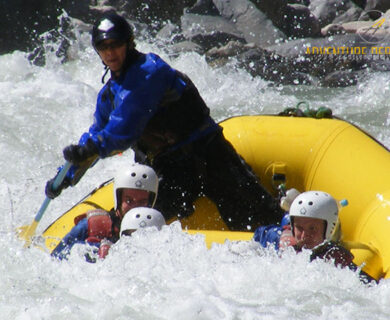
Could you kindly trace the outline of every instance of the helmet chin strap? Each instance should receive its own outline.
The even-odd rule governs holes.
[[[106,83],[105,82],[105,78],[109,70],[110,70],[108,66],[103,62],[104,66],[104,70],[105,70],[103,75],[101,79],[102,84]]]
[[[127,50],[126,58],[123,64],[122,69],[122,70],[127,68],[127,66],[131,64],[135,59],[135,56],[137,56],[137,51],[135,48],[135,44],[133,38],[131,38],[126,44],[126,52]],[[102,61],[102,62],[104,66],[104,73],[101,79],[102,84],[106,83],[105,82],[105,78],[109,70],[110,70],[108,66]]]

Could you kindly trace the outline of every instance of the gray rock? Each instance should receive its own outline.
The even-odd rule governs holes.
[[[273,24],[271,20],[250,1],[246,0],[214,0],[214,4],[220,12],[221,16],[233,23],[234,23],[235,27],[245,38],[246,42],[250,43],[252,42],[260,46],[265,47],[286,39],[286,36],[277,28]]]
[[[59,20],[56,18],[61,15],[63,8],[70,16],[81,19],[89,23],[92,18],[89,9],[89,5],[87,1],[82,1],[76,5],[70,0],[61,1],[57,0],[37,0],[31,1],[17,0],[9,1],[3,0],[0,4],[1,19],[0,20],[0,55],[15,50],[29,51],[32,50],[41,43],[40,35],[46,31],[58,28]]]
[[[165,0],[106,0],[103,5],[109,5],[115,7],[119,11],[125,14],[130,18],[146,24],[152,25],[158,29],[161,28],[162,24],[168,20],[175,24],[178,24],[185,8],[193,6],[196,2],[196,0],[183,0],[179,1]]]
[[[170,46],[168,51],[170,55],[175,56],[177,56],[182,53],[187,52],[195,52],[199,54],[204,54],[204,49],[199,45],[193,42],[189,41],[183,41],[174,44]]]
[[[341,71],[340,70],[332,72],[330,74],[326,75],[324,79],[321,81],[321,85],[327,87],[346,87],[354,85],[358,84],[357,83],[359,78],[360,72],[345,71]]]
[[[247,44],[237,41],[230,41],[224,46],[217,48],[215,47],[206,52],[206,55],[209,60],[209,61],[215,58],[226,58],[235,56],[245,51],[252,49],[253,49],[257,46],[253,43]]]
[[[162,29],[157,33],[156,38],[166,42],[169,43],[173,43],[183,41],[184,39],[180,32],[181,31],[179,26],[169,22],[168,23],[164,25]]]
[[[311,0],[309,7],[311,11],[318,19],[321,27],[325,26],[332,23],[337,17],[342,15],[346,12],[351,8],[356,7],[356,5],[350,0],[326,0],[328,1],[320,0]]]
[[[363,39],[357,34],[346,34],[344,35],[336,35],[324,38],[311,38],[299,39],[290,41],[276,45],[268,47],[267,49],[285,57],[300,57],[305,56],[310,48],[316,47],[320,48],[329,47],[352,47],[365,46],[367,45]]]
[[[220,14],[218,10],[215,6],[212,0],[198,0],[192,7],[185,10],[186,13],[200,14],[203,15],[212,15],[216,16]]]
[[[321,35],[321,30],[319,22],[317,18],[311,12],[308,7],[298,4],[288,4],[285,9],[284,13],[285,19],[285,25],[282,29],[286,35],[295,38],[315,37]]]
[[[388,10],[390,10],[390,1],[386,0],[367,0],[366,3],[366,5],[364,9],[366,11],[372,11],[376,10],[378,11],[385,12]],[[378,16],[373,16],[374,19],[378,18]]]
[[[367,0],[353,0],[353,1],[356,5],[362,9],[364,9],[366,5]]]
[[[230,41],[235,40],[245,42],[243,35],[236,29],[234,25],[222,17],[201,15],[185,13],[181,19],[181,27],[184,37],[188,40],[194,42],[203,47],[206,51],[216,46],[221,46],[226,44]]]
[[[363,11],[362,9],[356,6],[354,6],[350,8],[345,12],[344,13],[337,16],[336,17],[336,18],[331,22],[335,24],[340,23],[344,23],[353,21],[357,21],[361,15]]]
[[[331,24],[321,29],[321,34],[325,37],[334,35],[343,34],[347,33],[346,29],[340,24]]]

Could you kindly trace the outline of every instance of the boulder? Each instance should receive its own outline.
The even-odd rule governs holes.
[[[366,0],[366,5],[364,9],[366,11],[379,11],[384,13],[385,12],[389,10],[390,10],[390,1],[386,0]],[[373,14],[371,17],[375,19],[376,19],[380,17],[373,12]]]
[[[298,4],[288,4],[284,9],[283,14],[285,23],[283,24],[282,31],[288,36],[293,38],[297,38],[316,37],[321,35],[321,31],[320,24],[316,16],[312,14],[308,7]]]
[[[158,29],[168,20],[175,24],[179,24],[182,15],[185,8],[193,6],[196,2],[196,0],[183,0],[179,1],[165,0],[106,0],[99,4],[109,5],[116,8],[119,11],[125,14],[130,18],[143,23],[146,23]]]
[[[320,0],[311,0],[309,7],[310,11],[317,17],[320,24],[321,28],[327,25],[332,23],[337,17],[345,14],[349,9],[353,8],[360,9],[350,0],[326,0],[328,1]]]
[[[219,11],[222,17],[234,24],[235,28],[243,35],[247,43],[254,43],[262,47],[274,44],[287,38],[279,29],[274,26],[271,20],[250,1],[246,0],[214,0],[214,4]]]
[[[179,42],[184,40],[184,38],[182,34],[179,26],[174,24],[170,22],[167,22],[163,27],[156,35],[156,39],[159,39],[166,43],[174,43]]]
[[[32,1],[16,0],[11,1],[1,1],[0,8],[1,15],[0,24],[0,55],[14,50],[29,51],[37,47],[42,42],[40,35],[49,30],[58,28],[59,24],[58,17],[65,11],[67,15],[87,21],[91,21],[93,18],[89,10],[89,5],[87,1],[82,1],[76,5],[72,0],[36,0]]]
[[[212,0],[199,0],[191,7],[186,9],[185,12],[188,13],[217,16],[221,14],[219,13],[218,9],[215,6]]]
[[[222,46],[233,40],[245,42],[243,35],[238,31],[232,23],[222,17],[214,16],[201,15],[186,13],[181,17],[181,30],[186,40],[194,42],[203,47],[206,51],[217,46]]]
[[[335,17],[335,19],[331,22],[335,24],[340,23],[344,23],[354,21],[358,21],[363,11],[362,9],[356,6],[353,6],[343,13]]]
[[[354,85],[356,85],[361,74],[359,72],[343,71],[340,70],[332,72],[330,74],[326,75],[322,81],[321,80],[321,85],[327,87],[346,87]]]
[[[201,46],[193,42],[189,41],[180,41],[182,42],[175,43],[170,46],[166,48],[166,50],[170,55],[171,56],[175,57],[179,56],[179,54],[187,52],[195,52],[199,54],[204,54],[204,48]]]

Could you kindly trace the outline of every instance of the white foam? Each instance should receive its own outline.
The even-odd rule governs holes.
[[[6,319],[277,319],[369,319],[388,319],[390,314],[388,306],[390,287],[387,280],[372,288],[363,287],[354,273],[319,262],[308,264],[308,255],[287,255],[282,258],[251,243],[215,245],[211,250],[206,250],[202,237],[183,234],[176,225],[159,232],[139,232],[131,239],[118,243],[105,261],[89,265],[76,251],[69,261],[60,262],[53,260],[42,250],[23,248],[23,244],[14,234],[14,227],[30,223],[45,198],[44,187],[47,179],[51,178],[62,163],[62,147],[78,141],[80,135],[91,123],[97,93],[101,85],[100,80],[102,67],[93,50],[89,48],[89,39],[81,37],[74,47],[74,60],[62,65],[59,59],[52,55],[46,67],[31,66],[21,52],[0,56],[1,162],[0,269],[0,315]],[[217,69],[208,66],[204,57],[196,54],[183,54],[176,58],[171,58],[159,49],[145,42],[137,45],[142,51],[154,50],[193,79],[217,120],[240,114],[275,113],[286,107],[293,107],[299,100],[306,100],[314,107],[325,105],[331,107],[337,115],[350,119],[367,130],[386,145],[390,147],[389,114],[389,92],[385,84],[389,82],[389,74],[377,74],[358,87],[337,89],[318,88],[306,86],[289,86],[271,87],[268,82],[230,66]],[[116,167],[133,158],[129,151],[122,156],[101,161],[89,171],[77,186],[64,191],[60,197],[51,203],[37,230],[42,230],[64,211],[103,181],[113,176]]]

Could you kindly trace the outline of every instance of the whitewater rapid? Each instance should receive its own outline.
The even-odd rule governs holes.
[[[352,271],[338,269],[320,261],[308,264],[308,254],[289,253],[281,258],[271,250],[262,249],[254,242],[216,244],[208,251],[201,236],[192,236],[182,233],[179,222],[166,227],[161,231],[145,230],[115,245],[106,260],[91,264],[85,262],[80,250],[76,247],[68,261],[59,262],[53,259],[45,252],[36,248],[25,248],[14,232],[17,227],[31,223],[45,197],[44,188],[46,182],[63,162],[62,150],[66,145],[77,142],[80,136],[91,124],[97,92],[101,88],[102,65],[89,43],[88,37],[82,36],[72,44],[72,59],[63,65],[53,51],[47,50],[47,62],[45,66],[32,66],[22,51],[0,56],[0,139],[1,165],[0,202],[1,207],[0,226],[0,319],[254,319],[390,319],[390,284],[385,280],[371,287],[364,286]],[[314,108],[327,105],[338,116],[359,125],[386,146],[390,148],[389,73],[376,73],[354,87],[329,89],[307,86],[275,86],[231,65],[216,69],[210,67],[203,56],[189,52],[175,57],[146,41],[137,44],[139,50],[157,52],[174,67],[186,73],[191,77],[210,108],[213,116],[218,121],[234,115],[249,114],[273,114],[294,106],[300,101],[306,101]],[[133,160],[131,150],[122,155],[101,161],[87,173],[76,187],[65,190],[61,196],[51,202],[38,228],[40,233],[64,211],[73,205],[100,183],[112,177],[117,168]]]

